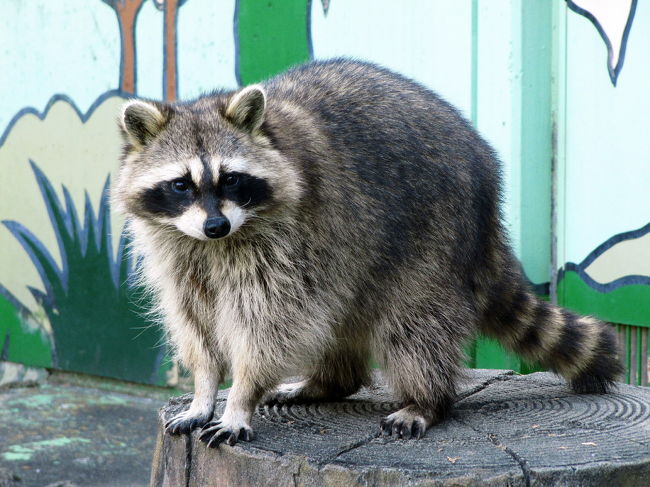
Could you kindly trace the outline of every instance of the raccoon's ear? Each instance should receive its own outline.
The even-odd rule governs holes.
[[[233,95],[229,101],[225,111],[225,117],[229,120],[236,126],[248,132],[252,132],[258,129],[263,123],[266,104],[266,95],[264,89],[261,85],[250,85]]]
[[[169,109],[162,104],[138,100],[132,100],[123,105],[120,121],[120,125],[125,135],[129,142],[137,147],[141,147],[145,146],[153,140],[160,132],[167,122],[169,117]]]

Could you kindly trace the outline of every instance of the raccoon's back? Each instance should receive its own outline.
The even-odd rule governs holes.
[[[275,146],[299,166],[308,187],[308,214],[316,232],[324,227],[353,248],[350,238],[359,244],[356,251],[382,252],[392,265],[410,261],[425,249],[438,254],[448,267],[462,272],[489,253],[485,247],[502,238],[498,206],[499,197],[498,164],[493,152],[458,111],[431,91],[411,80],[372,64],[340,59],[307,64],[270,80],[266,85],[269,101],[268,120],[264,128]]]

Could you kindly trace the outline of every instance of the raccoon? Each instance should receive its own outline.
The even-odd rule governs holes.
[[[477,333],[498,339],[506,348],[565,377],[576,392],[607,392],[621,372],[615,334],[606,323],[554,306],[532,293],[508,242],[500,208],[500,165],[495,153],[456,109],[416,82],[369,63],[340,59],[302,65],[267,81],[232,92],[218,91],[183,104],[133,100],[124,105],[119,123],[125,145],[112,199],[126,216],[134,252],[141,257],[143,282],[150,288],[174,353],[194,375],[195,394],[190,407],[167,422],[166,431],[177,435],[202,427],[200,438],[210,446],[252,440],[251,417],[259,401],[278,403],[335,400],[348,396],[370,381],[370,356],[376,359],[404,405],[381,421],[383,434],[416,439],[451,410],[465,342]],[[217,388],[230,370],[233,382],[223,416],[213,419]],[[283,379],[297,373],[304,377],[300,383],[281,384]]]

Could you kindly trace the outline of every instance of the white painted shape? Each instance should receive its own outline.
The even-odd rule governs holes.
[[[33,107],[40,111],[44,109],[49,99],[56,93],[65,94],[72,99],[82,112],[86,111],[102,92],[118,88],[120,43],[118,23],[113,10],[100,1],[70,0],[61,3],[45,0],[0,1],[0,16],[3,20],[3,26],[0,30],[0,62],[1,70],[0,79],[3,95],[0,99],[0,134],[4,133],[11,118],[24,107]]]
[[[618,62],[623,36],[629,15],[633,0],[573,0],[574,4],[592,14],[597,20],[605,32],[610,41],[613,49],[611,63],[611,67],[614,68]]]
[[[314,58],[319,59],[346,56],[375,62],[417,80],[438,93],[469,117],[471,98],[471,2],[436,2],[429,0],[412,0],[408,2],[400,2],[392,0],[356,0],[352,2],[336,1],[331,3],[326,17],[320,2],[312,2],[312,38]]]
[[[609,249],[602,254],[584,270],[593,279],[600,283],[604,284],[629,275],[639,275],[650,276],[650,233],[641,237],[620,242]]]
[[[177,21],[178,74],[179,99],[190,99],[216,88],[235,89],[237,85],[235,74],[235,42],[233,30],[233,23],[235,7],[235,0],[190,0],[180,8]]]
[[[650,97],[647,93],[650,85],[650,64],[648,60],[648,47],[650,43],[650,2],[638,2],[634,22],[627,44],[625,64],[616,87],[612,86],[606,71],[602,69],[602,40],[593,34],[593,26],[578,15],[570,11],[567,18],[568,39],[567,54],[568,77],[567,81],[566,134],[566,203],[564,208],[566,221],[565,261],[580,262],[594,249],[613,235],[642,227],[650,221],[650,138],[648,134],[650,126]]]

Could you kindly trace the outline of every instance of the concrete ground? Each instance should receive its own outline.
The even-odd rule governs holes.
[[[131,385],[109,380],[99,380],[71,374],[50,374],[41,370],[12,372],[16,380],[5,381],[0,387],[0,487],[72,487],[145,486],[149,484],[151,463],[157,431],[157,409],[169,399],[173,391],[160,388]],[[8,366],[13,364],[2,363],[0,368],[4,368],[6,380]]]

